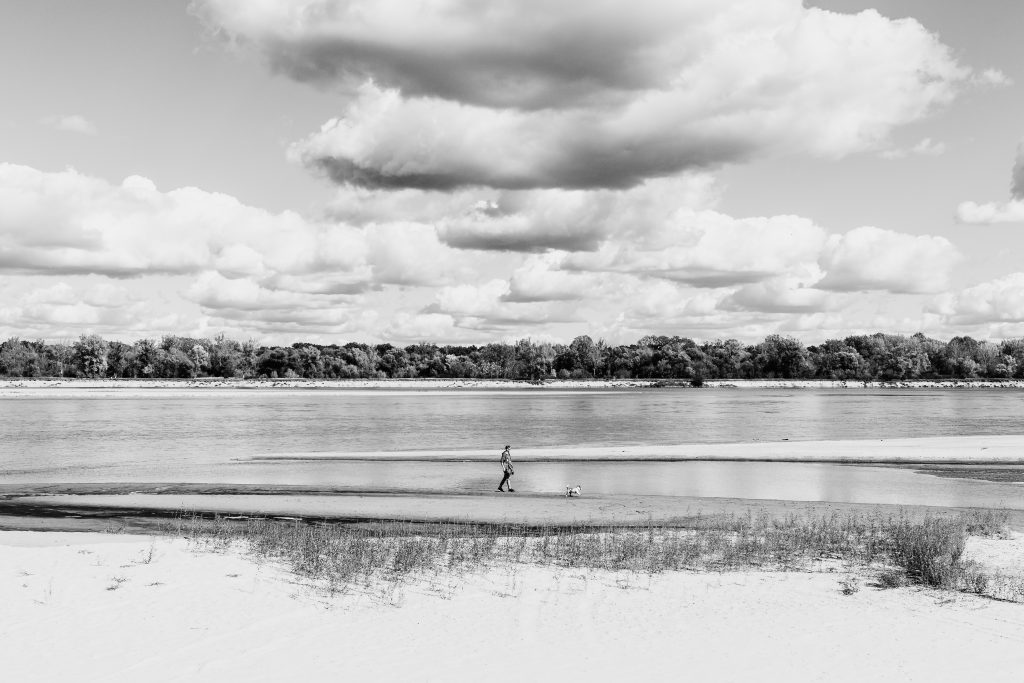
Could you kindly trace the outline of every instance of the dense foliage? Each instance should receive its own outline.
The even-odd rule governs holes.
[[[159,341],[145,339],[129,344],[85,334],[72,343],[49,343],[12,338],[0,344],[0,375],[12,377],[192,378],[196,377],[281,378],[430,378],[441,377],[525,379],[565,378],[756,379],[760,378],[866,380],[896,380],[951,377],[1024,378],[1024,338],[992,343],[959,336],[945,342],[918,334],[907,336],[878,333],[845,337],[807,348],[795,338],[769,334],[761,343],[747,345],[731,339],[699,343],[684,337],[646,336],[634,344],[614,346],[581,335],[567,345],[523,340],[512,343],[492,343],[480,346],[363,344],[325,345],[298,343],[288,346],[262,346],[253,341],[240,342],[220,336],[213,339],[166,336]]]

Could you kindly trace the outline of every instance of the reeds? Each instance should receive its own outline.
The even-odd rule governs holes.
[[[881,586],[895,586],[907,582],[985,594],[990,577],[962,556],[969,529],[975,535],[996,535],[1005,529],[1006,513],[985,512],[953,517],[929,516],[917,521],[902,517],[843,515],[774,518],[768,515],[697,516],[676,526],[584,527],[542,527],[449,523],[382,522],[351,524],[324,521],[210,517],[181,515],[174,531],[206,547],[240,547],[258,559],[283,562],[293,573],[340,590],[377,581],[401,582],[413,576],[442,573],[457,574],[489,567],[531,564],[650,573],[711,570],[724,571],[754,568],[777,570],[808,570],[822,561],[882,569]]]

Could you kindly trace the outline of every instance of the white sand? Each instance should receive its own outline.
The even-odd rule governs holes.
[[[1019,681],[1024,670],[1024,605],[914,588],[883,591],[865,585],[848,597],[839,592],[844,573],[788,574],[750,572],[723,574],[671,573],[654,577],[533,567],[477,573],[460,582],[435,577],[383,595],[371,591],[332,597],[295,582],[279,568],[257,565],[235,554],[196,554],[181,540],[95,534],[0,532],[0,648],[5,681],[283,681],[287,680],[470,681],[589,680],[818,681]],[[991,541],[988,553],[1020,567],[1024,542],[1019,535],[1014,541]]]

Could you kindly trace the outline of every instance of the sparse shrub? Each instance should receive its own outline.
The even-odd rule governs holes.
[[[903,567],[912,580],[926,585],[943,588],[955,588],[962,569],[962,557],[967,537],[965,521],[961,518],[944,518],[929,516],[919,523],[913,523],[903,518],[892,523],[888,533],[891,539],[891,555],[896,564]]]
[[[884,588],[889,589],[905,587],[909,583],[905,571],[892,569],[886,570],[880,573],[878,579],[880,585]]]
[[[974,561],[969,561],[963,564],[961,571],[961,580],[963,585],[963,589],[969,592],[981,595],[985,593],[989,588],[991,582],[989,576]]]
[[[974,536],[989,537],[1006,537],[1010,516],[1008,510],[1002,509],[996,510],[986,509],[984,510],[971,510],[962,515],[967,533]]]

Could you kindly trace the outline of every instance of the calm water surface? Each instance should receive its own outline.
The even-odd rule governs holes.
[[[505,443],[533,447],[628,445],[632,446],[791,440],[847,439],[1024,433],[1024,392],[1005,390],[770,390],[514,391],[268,390],[206,389],[188,391],[154,389],[66,393],[42,390],[0,400],[0,482],[162,481],[329,484],[355,488],[463,491],[493,488],[493,467],[470,463],[246,462],[250,456],[273,453],[441,450],[499,449]],[[835,500],[874,497],[873,502],[913,502],[914,490],[938,504],[953,504],[960,490],[973,489],[971,495],[1020,496],[1022,485],[943,479],[890,468],[734,463],[534,463],[520,467],[520,490],[550,491],[581,481],[592,492]]]

